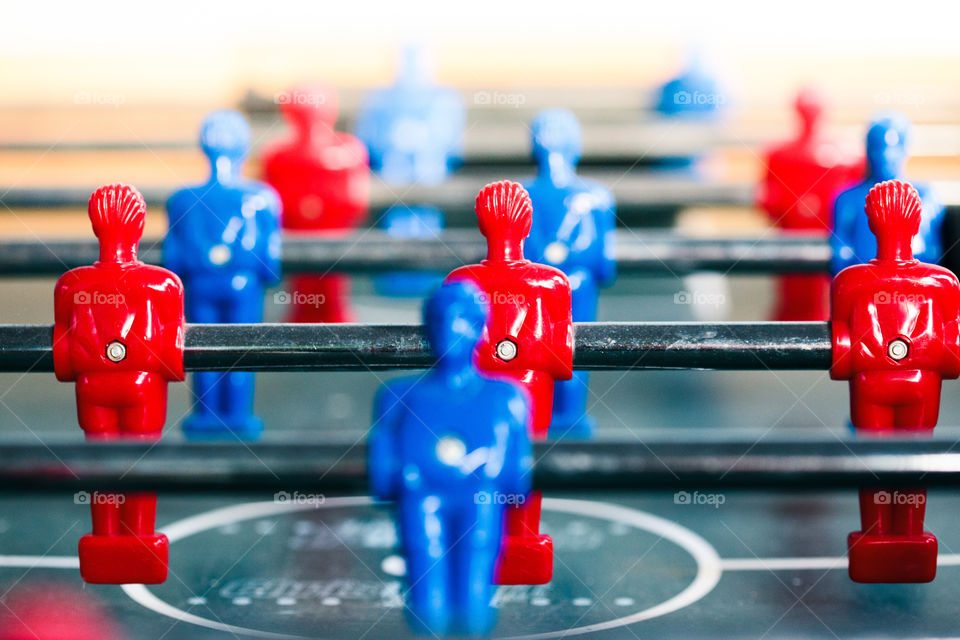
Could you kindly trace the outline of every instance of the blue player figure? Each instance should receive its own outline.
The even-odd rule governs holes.
[[[537,178],[524,182],[533,204],[532,228],[525,244],[525,254],[530,260],[559,268],[568,276],[572,291],[572,315],[575,322],[596,320],[599,288],[611,284],[616,276],[616,263],[614,257],[615,203],[611,192],[601,184],[579,177],[575,170],[581,154],[581,129],[576,117],[565,109],[549,109],[539,113],[531,123],[533,157],[538,167]],[[587,438],[592,434],[595,420],[586,413],[589,375],[585,372],[575,372],[572,379],[555,383],[553,417],[550,428],[550,437]]]
[[[866,141],[867,175],[863,182],[841,193],[834,204],[831,271],[835,275],[850,265],[865,263],[877,255],[876,237],[870,230],[865,209],[866,196],[874,185],[892,179],[904,180],[903,169],[907,156],[907,147],[910,123],[904,115],[889,111],[874,118],[868,130]],[[922,207],[920,227],[912,246],[914,257],[922,262],[936,264],[940,262],[942,251],[941,231],[944,208],[934,192],[928,185],[910,181],[921,197]]]
[[[426,374],[391,380],[381,388],[375,401],[374,425],[369,438],[369,475],[375,498],[395,501],[400,541],[407,561],[409,622],[419,631],[440,634],[484,635],[490,632],[496,620],[492,604],[495,563],[500,549],[505,506],[523,502],[531,488],[532,450],[527,430],[531,414],[525,391],[513,382],[487,378],[475,368],[473,351],[481,336],[489,312],[480,290],[470,281],[443,284],[423,307],[428,338],[439,360]]]
[[[371,92],[358,116],[355,133],[368,148],[371,168],[388,184],[402,186],[413,184],[434,185],[441,184],[462,161],[465,109],[461,98],[454,90],[433,84],[424,51],[414,45],[404,48],[396,81],[393,86]],[[434,207],[426,205],[397,205],[387,210],[377,225],[390,235],[399,238],[436,238],[445,226],[444,214]],[[381,295],[403,297],[424,297],[443,281],[444,273],[397,272],[374,277],[375,290]]]
[[[169,229],[163,245],[164,265],[180,276],[185,286],[185,308],[187,320],[194,323],[256,323],[262,321],[264,290],[280,280],[280,199],[270,186],[241,177],[242,166],[250,145],[250,129],[244,117],[235,111],[223,110],[211,113],[204,121],[200,134],[200,144],[211,164],[211,175],[207,183],[176,191],[167,202]],[[262,421],[253,414],[254,376],[252,372],[198,372],[193,375],[194,409],[182,425],[187,437],[201,439],[240,438],[246,440],[256,439],[262,430]]]
[[[719,115],[725,103],[725,96],[716,80],[706,69],[699,53],[694,52],[686,68],[681,74],[665,83],[660,89],[656,99],[655,110],[660,114],[667,117],[684,117],[698,119],[711,119]]]
[[[404,50],[396,82],[393,86],[371,92],[360,111],[355,127],[355,134],[368,148],[371,169],[377,172],[387,184],[404,185],[412,184],[435,185],[441,183],[462,160],[465,108],[462,99],[454,90],[433,84],[423,50],[411,46]]]

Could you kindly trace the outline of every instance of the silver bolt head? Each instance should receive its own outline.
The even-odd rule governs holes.
[[[902,360],[907,357],[909,350],[909,345],[902,339],[898,338],[891,341],[888,345],[887,353],[890,358],[896,361]]]
[[[111,341],[106,347],[106,357],[111,361],[116,363],[126,359],[126,348],[124,344],[118,341]]]
[[[516,343],[509,339],[504,339],[497,344],[496,351],[497,355],[501,360],[509,362],[518,356],[518,347]]]

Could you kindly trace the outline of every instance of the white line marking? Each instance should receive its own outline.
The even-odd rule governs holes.
[[[4,555],[0,557],[0,566],[9,567],[42,568],[67,569],[79,569],[79,559],[75,556],[34,556],[12,555]]]
[[[595,631],[620,627],[668,614],[693,604],[711,592],[725,571],[832,570],[847,569],[847,557],[720,558],[713,547],[699,535],[675,522],[632,509],[611,504],[589,501],[543,498],[543,508],[549,511],[588,516],[623,524],[661,536],[686,550],[697,563],[697,575],[687,587],[669,600],[634,614],[602,623],[560,631],[516,637],[511,640],[539,640],[556,637],[578,635]],[[220,508],[180,520],[161,528],[172,542],[227,524],[285,513],[315,509],[315,504],[283,502],[255,502]],[[241,635],[281,640],[307,640],[300,636],[272,633],[216,622],[179,609],[155,596],[144,584],[122,585],[123,591],[137,603],[159,614],[194,625]],[[0,555],[0,567],[78,569],[79,563],[76,556]],[[360,506],[374,503],[369,497],[328,498],[322,507]],[[938,566],[960,566],[960,554],[939,554]]]

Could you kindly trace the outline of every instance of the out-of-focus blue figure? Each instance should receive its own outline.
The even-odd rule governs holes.
[[[721,112],[726,100],[718,82],[706,69],[700,54],[695,52],[691,56],[690,62],[681,74],[665,83],[660,89],[655,106],[656,112],[667,117],[686,117],[694,119],[709,119],[717,117]]]
[[[867,175],[864,181],[840,194],[835,201],[833,215],[834,229],[831,241],[833,252],[831,271],[835,275],[848,266],[864,263],[875,257],[877,252],[876,236],[870,230],[865,209],[866,197],[871,188],[880,182],[893,179],[904,180],[903,169],[906,160],[910,121],[903,115],[895,111],[877,115],[871,122],[866,139]],[[911,182],[922,198],[922,210],[920,228],[913,241],[913,255],[920,261],[935,264],[940,262],[942,251],[941,229],[944,216],[943,206],[929,185]]]
[[[388,184],[402,186],[414,184],[435,185],[442,183],[462,161],[465,108],[457,91],[433,84],[424,50],[409,45],[403,51],[396,81],[393,86],[371,92],[358,115],[355,132],[368,148],[371,168]],[[438,236],[445,226],[444,215],[437,209],[427,205],[399,205],[389,208],[377,225],[396,238],[432,238]],[[423,297],[441,283],[445,274],[398,272],[374,277],[374,286],[379,295],[403,297]]]
[[[575,172],[581,153],[581,132],[579,122],[571,112],[561,109],[549,109],[539,113],[531,123],[533,157],[538,167],[537,177],[524,183],[533,203],[533,218],[531,232],[525,244],[525,254],[530,260],[559,268],[568,276],[572,291],[572,314],[575,322],[596,320],[599,287],[611,284],[617,275],[614,254],[615,204],[611,192],[599,183],[579,177]],[[575,372],[572,380],[556,382],[550,437],[586,438],[592,434],[595,420],[586,414],[589,375],[585,372]]]
[[[425,375],[390,380],[380,389],[375,401],[374,425],[369,438],[369,475],[375,498],[395,501],[400,540],[407,563],[409,622],[416,630],[437,634],[483,635],[489,633],[496,620],[491,604],[495,564],[500,547],[505,506],[524,501],[531,488],[532,450],[528,434],[530,410],[525,391],[510,381],[486,379],[476,368],[472,356],[489,313],[479,288],[468,282],[451,282],[440,287],[424,306],[424,319],[430,343],[439,360]]]
[[[167,202],[169,229],[163,245],[164,265],[180,276],[185,286],[185,308],[187,320],[194,323],[256,323],[262,321],[264,289],[280,281],[280,200],[275,191],[264,183],[243,179],[242,165],[250,147],[250,128],[242,115],[234,111],[223,110],[211,113],[204,121],[200,134],[200,144],[211,164],[211,176],[206,183],[176,191]],[[185,435],[197,439],[219,439],[236,437],[247,440],[256,439],[262,430],[262,421],[252,413],[254,396],[254,374],[250,372],[198,372],[193,375],[194,408],[183,424]]]
[[[435,185],[446,179],[450,171],[462,162],[465,113],[463,101],[456,91],[433,84],[424,53],[420,48],[410,46],[404,50],[396,82],[393,86],[373,91],[367,98],[358,116],[354,133],[368,148],[371,168],[388,184],[403,185],[412,184]]]
[[[389,207],[380,219],[379,226],[391,236],[399,239],[410,238],[440,238],[444,229],[444,215],[439,209],[428,205],[409,205],[400,204]],[[375,291],[381,296],[408,297],[424,298],[441,283],[446,274],[442,272],[409,272],[399,271],[378,275],[373,278]]]
[[[692,122],[712,122],[720,116],[726,103],[726,95],[715,78],[711,75],[703,63],[701,55],[697,52],[693,52],[683,73],[663,84],[655,98],[654,110],[662,117]],[[654,165],[660,169],[684,171],[699,175],[698,166],[700,155],[676,156],[659,159]]]

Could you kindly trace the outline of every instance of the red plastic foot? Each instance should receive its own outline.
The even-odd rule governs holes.
[[[81,576],[85,582],[96,584],[156,584],[164,582],[167,576],[169,541],[163,533],[150,536],[113,536],[88,534],[82,537],[79,543],[79,555]]]
[[[553,543],[550,535],[538,535],[534,536],[503,536],[495,579],[495,584],[508,585],[512,584],[525,585],[546,584],[552,579],[553,565]]]
[[[925,532],[920,536],[866,535],[861,532],[852,532],[848,537],[849,563],[849,575],[853,581],[863,583],[923,583],[933,581],[936,575],[938,544],[935,535]]]

